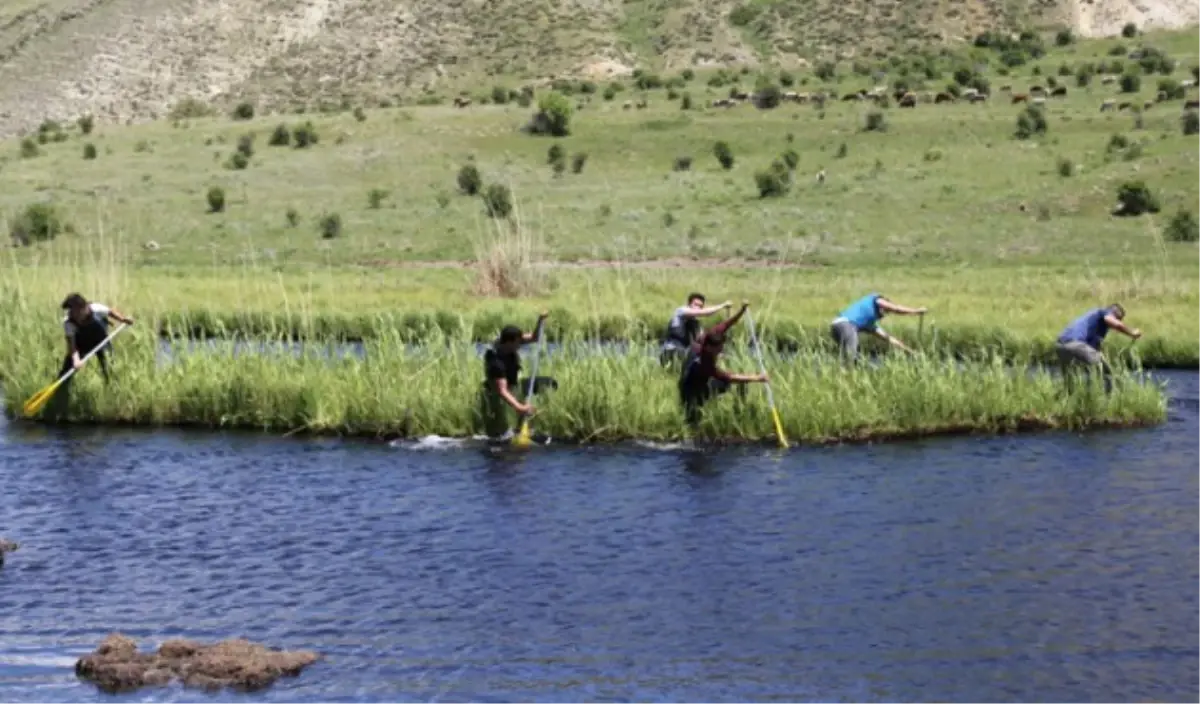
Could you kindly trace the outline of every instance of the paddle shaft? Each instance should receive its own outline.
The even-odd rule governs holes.
[[[89,360],[93,356],[105,348],[121,331],[127,327],[127,323],[121,323],[117,328],[98,345],[80,359],[80,367]],[[74,367],[64,374],[55,384],[56,386],[62,383],[76,372],[78,369]]]
[[[765,365],[755,330],[753,318],[748,309],[746,313],[747,324],[751,339],[752,347],[761,373],[765,375],[766,373]],[[764,383],[767,394],[770,408],[774,411],[775,407],[772,390],[769,382]]]
[[[528,403],[533,399],[540,355],[540,350],[543,342],[542,335],[544,323],[544,319],[539,319],[536,327],[535,336],[537,339],[537,347],[535,347],[531,376],[530,376],[525,403]]]

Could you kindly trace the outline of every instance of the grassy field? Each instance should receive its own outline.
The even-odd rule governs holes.
[[[772,110],[709,107],[731,90],[703,71],[670,92],[666,89],[576,95],[570,135],[559,140],[520,133],[535,108],[515,104],[374,108],[233,120],[226,116],[121,127],[101,124],[89,135],[70,125],[58,136],[0,143],[0,210],[19,235],[31,204],[54,217],[56,237],[9,249],[0,298],[44,335],[5,335],[0,352],[19,360],[36,338],[59,354],[57,303],[71,289],[118,307],[166,333],[420,341],[445,335],[486,341],[507,321],[530,325],[537,309],[548,308],[552,338],[655,339],[690,290],[704,291],[711,301],[750,299],[765,338],[815,353],[829,349],[827,323],[848,303],[871,290],[931,311],[919,340],[915,318],[894,321],[892,331],[930,352],[1014,360],[1046,359],[1054,337],[1070,319],[1090,308],[1119,300],[1146,336],[1137,349],[1148,367],[1200,365],[1200,302],[1195,217],[1198,194],[1197,135],[1185,133],[1183,99],[1155,100],[1164,75],[1143,72],[1127,52],[1153,45],[1176,60],[1169,80],[1191,80],[1197,60],[1194,31],[1071,44],[1025,66],[1002,70],[990,50],[920,59],[933,74],[917,92],[939,92],[968,61],[991,63],[970,79],[991,81],[992,97],[984,104],[920,104],[913,109],[831,99],[823,108],[786,102]],[[1024,106],[1010,104],[1009,94],[1052,82],[1067,87],[1067,96],[1046,98],[1046,133],[1021,140],[1014,135]],[[516,204],[511,218],[489,218],[481,196],[462,193],[457,176],[466,164],[478,168],[482,188],[508,186]],[[834,82],[800,70],[789,90],[846,93],[870,87],[870,79],[843,66]],[[1142,181],[1161,204],[1157,214],[1112,216],[1121,184]],[[154,396],[126,407],[81,400],[106,418],[186,417],[157,410]],[[777,159],[795,161],[782,196],[761,198],[755,177]],[[275,127],[308,124],[320,139],[307,148],[270,145]],[[25,391],[49,372],[8,364],[5,385]],[[362,368],[312,372],[321,384],[340,384]],[[1137,72],[1141,88],[1130,93],[1102,76]],[[295,421],[290,402],[253,411]],[[713,154],[715,142],[726,142],[735,160],[725,169]],[[1137,110],[1100,110],[1108,99],[1135,104]],[[395,421],[386,404],[366,427]],[[213,213],[206,195],[217,187],[225,207]],[[249,155],[244,168],[233,168],[239,142]],[[564,153],[557,173],[547,153],[556,146]],[[1097,71],[1082,88],[1076,74]],[[746,89],[756,76],[734,75]]]

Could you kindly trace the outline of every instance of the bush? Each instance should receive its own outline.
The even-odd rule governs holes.
[[[289,207],[285,212],[285,220],[288,227],[295,228],[299,223],[299,212],[294,208]]]
[[[1075,40],[1073,33],[1070,29],[1062,29],[1055,35],[1055,42],[1058,47],[1067,46],[1073,43]]]
[[[319,139],[318,135],[313,125],[310,121],[293,129],[292,134],[292,140],[295,148],[300,149],[307,148],[318,143]]]
[[[554,176],[558,177],[563,175],[566,169],[566,158],[551,162],[551,169]]]
[[[779,82],[781,86],[789,88],[793,87],[796,83],[795,76],[791,73],[785,70],[780,72],[779,77]]]
[[[1114,153],[1128,148],[1130,144],[1129,140],[1125,135],[1119,134],[1115,134],[1111,136],[1106,148],[1106,152],[1110,155]]]
[[[249,120],[253,118],[255,113],[255,108],[253,104],[248,102],[242,102],[236,106],[232,114],[232,118],[235,120]]]
[[[288,146],[291,142],[291,133],[285,124],[278,124],[269,137],[269,146]]]
[[[526,92],[522,92],[517,95],[516,102],[519,107],[524,108],[528,108],[532,103],[532,94]]]
[[[723,169],[728,170],[732,169],[734,162],[734,156],[730,147],[726,141],[718,141],[714,144],[713,151],[714,155],[721,165]]]
[[[1136,37],[1138,33],[1138,29],[1136,23],[1130,22],[1125,24],[1121,33],[1124,38],[1132,38]]]
[[[90,135],[94,128],[95,121],[93,115],[85,115],[78,118],[77,125],[82,135]]]
[[[1183,99],[1185,96],[1185,89],[1179,81],[1170,78],[1160,80],[1158,84],[1158,92],[1165,94],[1166,99]]]
[[[97,149],[93,143],[86,143],[83,149],[83,159],[88,160],[92,160],[96,159],[98,154]]]
[[[1200,114],[1195,110],[1187,110],[1183,115],[1181,119],[1182,127],[1182,131],[1184,135],[1194,135],[1200,132]]]
[[[243,170],[247,168],[249,163],[249,158],[243,153],[239,151],[235,151],[226,164],[226,167],[233,170]]]
[[[482,186],[482,179],[478,168],[473,164],[468,163],[461,167],[457,175],[457,185],[460,191],[465,194],[471,196],[478,194]]]
[[[839,158],[840,159],[845,158],[848,154],[848,147],[846,143],[842,142],[839,146],[838,150],[835,154],[835,158]]]
[[[693,162],[692,157],[687,155],[682,155],[675,158],[672,169],[677,172],[688,171],[690,170]]]
[[[836,78],[837,72],[836,63],[828,61],[825,61],[818,64],[814,72],[815,75],[824,82],[828,82]]]
[[[780,156],[789,171],[793,171],[797,168],[799,160],[799,155],[794,149],[788,149]]]
[[[486,213],[493,218],[506,218],[511,214],[513,206],[511,190],[505,184],[490,184],[483,193],[483,200]]]
[[[239,137],[237,144],[236,151],[246,157],[247,159],[252,157],[254,153],[254,133],[248,133]]]
[[[1137,93],[1141,87],[1141,78],[1139,74],[1132,72],[1128,72],[1121,76],[1120,83],[1121,91],[1125,93]]]
[[[556,143],[549,147],[547,154],[547,163],[552,165],[565,159],[565,151],[561,145]]]
[[[1074,175],[1075,171],[1075,165],[1070,159],[1063,157],[1059,157],[1057,164],[1057,169],[1060,176],[1064,178],[1068,178]]]
[[[1176,242],[1196,242],[1200,237],[1200,223],[1192,212],[1182,208],[1173,216],[1164,228],[1164,237],[1167,241]]]
[[[885,132],[887,129],[886,119],[884,113],[879,110],[873,110],[867,113],[865,124],[865,131]]]
[[[570,134],[570,123],[572,112],[572,106],[568,98],[559,92],[553,91],[543,94],[538,103],[539,109],[531,122],[527,127],[528,132],[535,135],[548,135],[558,137],[563,137]]]
[[[1076,85],[1081,88],[1086,87],[1090,84],[1094,74],[1094,70],[1090,65],[1079,68],[1075,74],[1076,80]]]
[[[218,213],[225,211],[225,194],[224,189],[218,186],[212,186],[208,191],[206,197],[210,213]]]
[[[611,101],[616,97],[617,91],[611,86],[607,86],[602,95],[603,99],[607,101]]]
[[[680,99],[680,104],[681,110],[691,110],[693,107],[693,101],[690,93],[684,92]]]
[[[37,141],[31,137],[24,137],[20,143],[20,154],[22,158],[33,158],[38,156],[41,152]]]
[[[693,80],[695,75],[694,70],[690,68],[685,68],[681,73],[681,77],[685,82],[689,82]]]
[[[1116,214],[1123,216],[1136,216],[1146,213],[1156,213],[1160,211],[1160,205],[1158,200],[1142,180],[1125,182],[1119,188],[1117,196],[1119,205]]]
[[[492,90],[491,95],[491,99],[494,104],[501,105],[506,104],[509,100],[509,90],[502,86],[495,86]]]
[[[370,209],[380,209],[388,194],[386,190],[374,188],[368,192],[368,205]]]
[[[353,115],[356,121],[360,122],[364,122],[367,118],[364,108],[360,106],[356,106],[353,111]]]
[[[755,95],[755,102],[758,107],[764,109],[772,109],[777,107],[782,101],[782,92],[778,85],[765,81],[759,81],[756,86]]]
[[[324,214],[319,220],[319,231],[323,239],[333,239],[339,237],[342,233],[343,222],[338,212]]]
[[[1043,110],[1034,106],[1028,106],[1017,118],[1015,137],[1019,139],[1028,139],[1036,135],[1044,135],[1048,129],[1048,124]]]
[[[34,243],[53,240],[58,234],[66,229],[63,220],[54,205],[50,203],[34,203],[27,206],[9,222],[9,232],[13,241],[22,246],[27,246]]]
[[[786,165],[781,160],[776,160],[765,170],[756,172],[754,178],[761,198],[778,197],[785,195],[791,187],[791,174]]]
[[[580,152],[572,155],[571,166],[572,172],[577,175],[582,173],[586,164],[588,158],[588,154],[584,152]]]

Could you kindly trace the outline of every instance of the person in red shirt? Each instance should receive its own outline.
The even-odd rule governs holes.
[[[737,313],[702,334],[690,348],[682,369],[679,384],[681,399],[689,425],[696,425],[700,419],[702,406],[713,397],[727,392],[733,384],[742,384],[768,381],[767,374],[744,375],[731,373],[719,367],[717,358],[722,353],[727,330],[739,321],[749,307],[745,300]]]

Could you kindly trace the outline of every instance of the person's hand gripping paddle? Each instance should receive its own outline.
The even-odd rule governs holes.
[[[541,317],[538,321],[535,335],[538,340],[538,345],[535,349],[532,368],[525,403],[530,403],[533,398],[536,385],[538,366],[540,359],[540,351],[544,341],[542,336],[545,317]],[[522,415],[519,432],[512,439],[513,446],[523,448],[531,447],[532,442],[530,427],[531,414]]]

